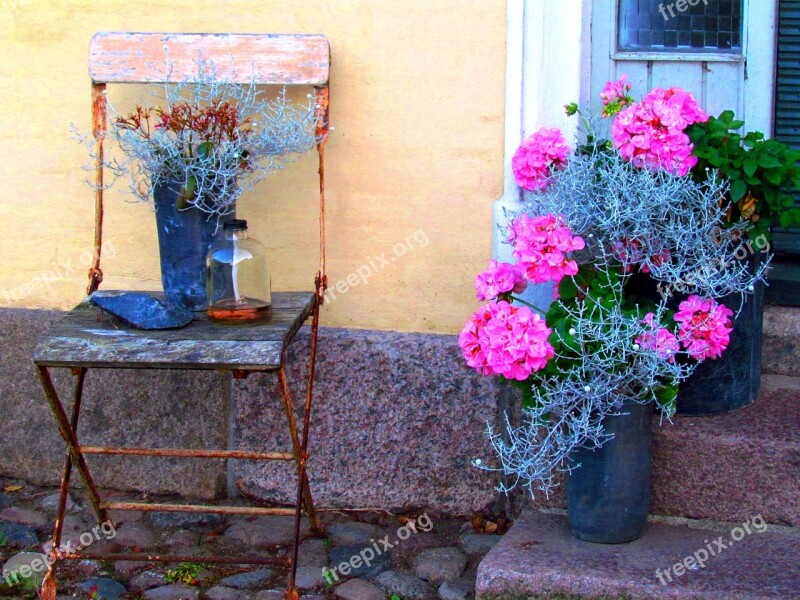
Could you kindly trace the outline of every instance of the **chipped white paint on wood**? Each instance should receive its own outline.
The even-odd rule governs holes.
[[[197,74],[197,61],[201,54],[204,59],[213,61],[219,78],[238,83],[323,86],[328,83],[330,64],[330,48],[327,38],[321,35],[283,34],[208,34],[99,32],[92,37],[89,50],[89,74],[94,82],[117,83],[155,83],[169,81],[192,80]],[[169,74],[164,73],[167,60],[170,68]]]

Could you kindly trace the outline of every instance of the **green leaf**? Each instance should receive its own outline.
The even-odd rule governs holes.
[[[197,191],[197,179],[192,175],[187,180],[186,184],[181,189],[176,202],[176,208],[180,210],[188,208],[190,204],[194,199]]]
[[[750,177],[754,175],[758,168],[758,164],[755,160],[751,159],[746,159],[743,164],[743,168],[745,173]]]
[[[197,148],[196,153],[199,158],[205,160],[210,156],[213,149],[213,144],[209,140],[198,145]]]
[[[766,169],[770,169],[782,167],[783,163],[779,160],[773,156],[765,155],[759,159],[758,164],[762,167]]]
[[[765,173],[765,178],[772,184],[777,186],[781,185],[782,179],[783,179],[781,171],[770,170]]]
[[[730,191],[733,202],[737,202],[742,199],[745,195],[747,191],[747,186],[743,180],[739,179],[733,181],[731,185],[731,191]]]
[[[578,289],[573,277],[564,277],[561,281],[559,287],[559,296],[561,299],[568,300],[576,297]]]

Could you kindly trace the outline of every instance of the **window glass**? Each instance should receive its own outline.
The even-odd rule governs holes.
[[[621,51],[696,52],[737,52],[741,50],[743,0],[619,0],[618,46]]]

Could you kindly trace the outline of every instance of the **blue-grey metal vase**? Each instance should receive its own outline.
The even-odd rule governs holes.
[[[169,300],[192,311],[201,311],[207,309],[206,278],[206,256],[210,246],[223,236],[223,223],[235,217],[234,212],[218,220],[216,216],[208,214],[193,207],[183,208],[179,203],[181,183],[170,179],[154,186],[153,193],[159,244],[162,283],[165,294]]]
[[[582,540],[596,543],[611,544],[625,543],[638,539],[643,534],[647,519],[650,498],[652,421],[653,405],[625,402],[616,414],[604,417],[604,429],[615,436],[597,449],[579,449],[571,454],[571,465],[581,464],[567,475],[567,492],[568,518],[574,535]]]
[[[733,324],[729,345],[720,358],[706,360],[699,365],[691,376],[681,383],[677,403],[677,414],[691,416],[708,416],[726,414],[748,406],[757,399],[760,390],[763,335],[763,319],[765,284],[761,281],[755,285],[754,294],[749,294],[743,307],[739,293],[716,299],[735,311],[742,307]],[[626,290],[627,296],[638,296],[657,303],[661,300],[656,281],[648,275],[636,274],[630,278]],[[756,273],[765,259],[759,251],[746,258],[751,273]],[[669,298],[668,307],[675,312],[689,294],[675,294]]]
[[[755,285],[753,294],[747,296],[745,303],[734,320],[729,345],[720,358],[707,360],[701,363],[690,377],[681,383],[677,403],[677,413],[681,415],[706,416],[726,414],[751,405],[758,397],[760,389],[763,339],[763,321],[765,286],[762,281]],[[717,300],[736,312],[742,300],[737,293]],[[748,259],[751,271],[755,274],[763,259],[760,254],[755,254]]]

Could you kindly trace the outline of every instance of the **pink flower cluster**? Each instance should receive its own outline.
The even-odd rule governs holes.
[[[550,185],[551,177],[551,171],[566,164],[569,148],[563,135],[557,128],[549,127],[541,129],[532,135],[522,143],[515,153],[512,159],[512,169],[516,180],[519,186],[526,190],[545,190]]]
[[[678,338],[690,356],[700,361],[710,358],[715,359],[720,357],[729,344],[729,336],[733,325],[731,319],[734,311],[710,298],[703,299],[696,295],[692,295],[685,301],[680,303],[679,310],[674,316],[675,321],[680,323]]]
[[[476,277],[475,284],[478,300],[483,301],[493,300],[502,294],[514,293],[517,294],[524,292],[528,285],[518,267],[508,263],[492,260],[489,264],[488,269]]]
[[[522,215],[512,222],[508,241],[514,245],[514,255],[517,260],[517,266],[522,272],[525,278],[534,283],[543,283],[552,281],[558,284],[564,276],[572,276],[577,274],[578,268],[577,262],[566,257],[569,252],[583,249],[586,245],[581,237],[572,235],[571,231],[565,226],[560,218],[552,215],[533,217]]]
[[[635,339],[635,343],[639,344],[643,349],[657,352],[662,359],[668,359],[668,362],[674,363],[675,359],[675,355],[679,349],[679,344],[677,338],[669,329],[661,327],[655,320],[655,315],[649,312],[644,319],[644,323],[650,326],[652,330],[643,333]]]
[[[602,117],[607,118],[617,114],[624,108],[634,102],[633,98],[628,94],[632,88],[631,84],[627,82],[627,75],[623,74],[618,81],[608,81],[600,95],[603,102]]]
[[[691,94],[679,88],[666,89],[656,88],[645,96],[641,103],[631,105],[618,114],[612,126],[612,138],[615,146],[623,157],[630,160],[635,166],[653,169],[664,169],[676,175],[685,176],[697,162],[697,158],[692,155],[693,146],[684,131],[690,125],[697,122],[705,122],[709,117],[699,106]]]
[[[538,284],[550,281],[559,282],[564,276],[577,274],[578,268],[576,261],[567,259],[567,253],[584,248],[584,241],[570,232],[561,219],[553,215],[534,217],[523,215],[512,221],[508,240],[514,244],[514,254],[518,261],[517,265],[491,260],[487,269],[476,277],[475,285],[478,298],[482,300],[500,300],[487,304],[471,317],[459,335],[459,345],[468,365],[485,375],[501,375],[509,379],[523,381],[536,371],[541,370],[554,355],[554,350],[548,340],[552,332],[543,318],[526,307],[513,306],[506,299],[508,294],[524,292],[528,280]]]
[[[512,380],[524,381],[535,371],[541,370],[554,355],[554,350],[548,341],[551,331],[541,317],[526,307],[513,306],[504,300],[486,305],[471,317],[459,335],[459,345],[468,365],[485,375],[500,375]]]

